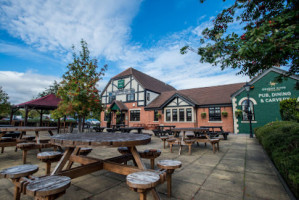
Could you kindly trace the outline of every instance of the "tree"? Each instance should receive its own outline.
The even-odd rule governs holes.
[[[37,98],[43,97],[50,94],[57,94],[57,93],[59,86],[59,82],[58,84],[56,80],[54,80],[53,85],[50,85],[49,88],[47,88],[42,92],[38,94]]]
[[[222,70],[228,67],[236,68],[240,68],[239,74],[249,75],[251,77],[261,72],[274,66],[287,66],[289,75],[294,74],[298,74],[299,70],[299,31],[298,27],[299,17],[299,1],[295,0],[277,0],[273,1],[263,0],[236,0],[234,4],[220,13],[213,22],[213,28],[207,28],[202,32],[203,36],[200,40],[202,44],[198,49],[197,53],[201,56],[200,61],[210,63],[214,65],[220,65]],[[235,22],[239,23],[241,32],[236,33],[230,31],[229,27]],[[182,54],[191,49],[188,45],[180,49]],[[200,0],[202,3],[206,0]]]
[[[52,112],[53,116],[57,118],[67,115],[77,115],[79,120],[79,131],[82,132],[82,120],[91,112],[95,113],[103,110],[98,89],[96,87],[97,82],[102,79],[107,68],[107,65],[105,65],[100,69],[100,73],[96,71],[98,67],[97,60],[95,59],[91,59],[89,55],[90,53],[87,46],[87,44],[82,38],[81,42],[82,52],[81,50],[79,57],[75,52],[74,46],[72,47],[73,51],[73,63],[70,63],[67,67],[68,71],[63,75],[63,79],[60,84],[57,94],[61,99],[57,109]]]
[[[3,118],[1,117],[5,117],[9,114],[10,110],[10,103],[8,101],[9,98],[7,93],[2,89],[2,86],[0,86],[0,117]]]

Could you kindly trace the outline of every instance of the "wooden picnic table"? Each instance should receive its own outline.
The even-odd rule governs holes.
[[[141,131],[145,128],[143,127],[122,127],[118,129],[122,132],[130,133],[129,132],[133,130],[137,130],[139,135],[140,133],[141,135]]]
[[[53,171],[51,175],[60,175],[67,176],[71,178],[75,178],[100,170],[104,169],[112,172],[124,175],[128,175],[132,173],[146,170],[145,166],[141,159],[136,147],[136,146],[140,145],[144,145],[150,143],[151,139],[150,135],[142,134],[137,134],[129,133],[127,134],[111,132],[110,133],[104,132],[100,134],[96,133],[65,134],[55,135],[51,137],[50,144],[56,145],[67,148],[63,156]],[[120,147],[127,147],[132,154],[128,154],[107,159],[101,159],[79,155],[80,148],[85,147],[96,147],[98,146],[111,147],[115,148]],[[121,164],[128,161],[133,159],[138,167]],[[68,160],[70,163],[75,162],[82,164],[81,165],[73,168],[71,164],[64,168]],[[155,189],[152,190],[153,195],[157,197],[158,195]]]
[[[29,131],[34,131],[35,133],[36,143],[38,144],[40,143],[39,132],[42,131],[48,131],[48,132],[51,136],[53,135],[52,131],[55,130],[57,130],[57,127],[36,127],[18,126],[6,126],[8,127],[3,126],[1,127],[0,128],[0,132],[6,133],[7,132],[16,131],[20,131],[21,133],[19,139],[22,139],[23,136],[27,134],[25,133]],[[1,138],[1,134],[0,136]]]
[[[225,141],[226,139],[227,141],[227,136],[229,133],[230,132],[225,132],[222,127],[223,126],[200,126],[200,128],[208,128],[210,133],[211,133],[212,136],[219,136],[217,135],[222,134]]]

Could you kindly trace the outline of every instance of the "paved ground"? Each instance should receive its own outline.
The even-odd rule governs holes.
[[[147,145],[138,147],[139,150],[143,149],[154,148],[161,149],[162,153],[158,160],[167,159],[173,159],[180,160],[183,164],[182,168],[176,170],[173,176],[173,197],[170,199],[207,199],[211,200],[228,199],[243,199],[247,200],[256,199],[275,199],[279,200],[290,199],[278,178],[267,156],[255,138],[251,140],[248,135],[234,135],[230,134],[227,141],[222,140],[220,143],[220,152],[213,154],[212,148],[208,143],[206,148],[203,144],[192,146],[192,155],[188,155],[188,149],[187,145],[182,151],[182,155],[178,156],[178,147],[174,147],[174,152],[171,154],[169,148],[163,150],[162,141],[153,135],[151,143]],[[104,170],[72,180],[72,185],[61,199],[69,200],[72,199],[78,199],[124,200],[139,199],[138,194],[130,190],[125,182],[125,176],[114,174]],[[6,148],[4,154],[0,154],[0,169],[22,164],[22,151],[14,152],[14,148]],[[0,179],[0,200],[13,199],[13,185],[8,179]],[[119,155],[115,148],[95,148],[90,156],[101,158],[106,158]],[[28,162],[32,164],[37,164],[41,167],[36,175],[43,175],[45,172],[45,165],[36,159],[37,150],[31,150],[28,156]],[[168,199],[166,196],[166,183],[156,187],[162,199]],[[20,199],[32,199],[31,197],[25,196]],[[144,160],[144,161],[149,168],[149,160]],[[151,194],[148,194],[148,199],[152,199]]]

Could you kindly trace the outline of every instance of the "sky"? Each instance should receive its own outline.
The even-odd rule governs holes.
[[[100,68],[107,63],[108,68],[103,79],[98,84],[98,89],[102,90],[111,78],[126,69],[132,67],[169,84],[178,89],[195,88],[249,81],[248,76],[236,75],[238,71],[228,68],[222,71],[218,66],[199,62],[200,56],[191,51],[185,55],[180,55],[180,49],[187,44],[196,49],[199,45],[202,30],[211,26],[213,20],[221,10],[233,4],[234,0],[207,0],[204,4],[197,0],[71,0],[0,0],[0,85],[9,96],[11,104],[17,104],[31,100],[55,81],[61,81],[62,75],[66,72],[68,63],[72,63],[72,45],[75,45],[76,49],[80,51],[80,40],[84,39],[87,43],[92,57],[98,59]],[[233,27],[238,31],[238,24]]]

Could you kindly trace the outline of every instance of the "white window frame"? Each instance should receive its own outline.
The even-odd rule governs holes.
[[[196,119],[195,116],[195,112],[194,107],[190,106],[186,106],[188,107],[165,107],[164,110],[164,122],[171,123],[194,123]],[[180,121],[179,118],[179,111],[180,109],[184,109],[184,121]],[[187,121],[187,109],[190,109],[191,108],[192,119],[191,121]],[[175,109],[177,110],[177,121],[173,121],[172,118],[173,114],[172,110]],[[170,111],[170,121],[166,121],[166,110],[169,109]]]

